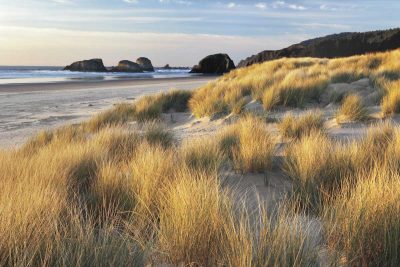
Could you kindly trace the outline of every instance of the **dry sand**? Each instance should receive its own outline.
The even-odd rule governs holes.
[[[86,119],[96,113],[109,108],[115,103],[131,101],[143,95],[166,91],[172,88],[189,90],[194,89],[202,85],[216,77],[192,77],[190,78],[152,79],[113,81],[89,82],[69,82],[38,84],[22,84],[0,85],[0,148],[11,148],[19,145],[41,130],[48,129],[71,123],[75,123]]]

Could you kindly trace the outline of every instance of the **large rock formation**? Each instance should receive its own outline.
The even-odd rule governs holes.
[[[65,67],[64,70],[74,71],[87,72],[107,72],[107,70],[104,65],[102,59],[89,59],[91,60],[86,60],[75,62],[70,65]]]
[[[200,61],[198,65],[196,65],[192,68],[191,73],[216,74],[221,74],[226,73],[234,69],[235,69],[235,65],[231,58],[226,54],[215,54],[206,57]]]
[[[147,58],[143,57],[141,57],[137,59],[136,62],[141,68],[144,71],[149,71],[153,72],[154,70],[154,68],[151,61]]]
[[[284,57],[310,57],[327,58],[344,57],[363,54],[373,52],[380,52],[395,49],[400,47],[400,28],[396,29],[358,33],[341,33],[305,41],[280,50],[273,51],[267,50],[239,62],[238,67],[245,67],[256,63],[260,63],[271,60],[278,59]]]
[[[134,62],[127,60],[123,60],[119,62],[118,66],[111,69],[112,72],[143,72],[143,70],[140,65]]]

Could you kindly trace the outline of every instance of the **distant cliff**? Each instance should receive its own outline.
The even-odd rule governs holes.
[[[372,52],[380,52],[395,49],[400,47],[400,28],[387,30],[366,32],[361,33],[351,32],[330,35],[323,37],[307,40],[280,50],[267,50],[239,62],[238,67],[242,67],[249,66],[253,64],[286,57],[309,57],[328,58],[343,57],[362,54]]]

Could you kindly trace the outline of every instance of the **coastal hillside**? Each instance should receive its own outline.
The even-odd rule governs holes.
[[[329,58],[344,57],[374,52],[382,52],[395,49],[400,47],[400,28],[387,30],[364,32],[363,33],[353,32],[348,32],[330,35],[323,37],[307,40],[280,50],[270,51],[272,50],[267,50],[247,58],[238,63],[238,67],[242,67],[249,66],[253,64],[268,61],[285,57],[306,57]]]
[[[389,52],[335,59],[297,58],[276,60],[235,70],[193,91],[176,90],[142,97],[134,101],[121,103],[82,122],[42,132],[16,149],[0,150],[0,266],[282,266],[400,266],[400,260],[400,107],[400,49]]]
[[[297,108],[307,106],[313,103],[317,105],[328,104],[336,98],[340,100],[347,93],[346,91],[336,92],[330,88],[328,84],[351,83],[366,78],[372,88],[368,94],[368,102],[379,103],[384,93],[397,94],[397,90],[390,90],[393,80],[399,79],[400,65],[400,49],[390,52],[370,54],[345,58],[329,59],[307,58],[286,58],[267,62],[235,70],[217,80],[206,85],[196,91],[190,102],[190,106],[193,113],[196,117],[212,116],[219,114],[239,113],[253,99],[266,110],[272,110],[277,107],[286,107]],[[327,93],[334,96],[327,97]]]

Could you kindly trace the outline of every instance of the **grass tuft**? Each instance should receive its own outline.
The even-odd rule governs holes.
[[[400,81],[395,81],[397,82],[390,82],[385,85],[386,95],[383,99],[381,105],[383,114],[386,115],[392,115],[400,113]]]
[[[342,104],[337,113],[336,118],[338,122],[346,122],[363,121],[367,119],[368,117],[368,113],[367,109],[359,96],[355,94],[352,94],[345,97]]]
[[[330,197],[337,189],[340,185],[342,179],[351,171],[350,154],[346,151],[345,147],[332,141],[325,135],[320,132],[313,132],[302,137],[298,140],[291,144],[286,149],[286,156],[284,162],[284,170],[289,177],[293,180],[295,192],[305,207],[311,208],[317,210],[324,204],[323,200]]]
[[[266,127],[265,122],[260,118],[259,118],[250,115],[240,119],[235,125],[230,126],[221,133],[219,137],[219,146],[226,154],[232,158],[235,169],[245,172],[263,172],[271,168],[277,140],[270,131]]]
[[[378,168],[370,172],[358,172],[357,184],[351,183],[346,183],[342,192],[332,203],[326,211],[325,218],[329,246],[336,252],[336,260],[340,260],[346,264],[362,266],[364,265],[379,266],[395,266],[400,265],[400,176],[389,169]]]
[[[146,96],[142,97],[132,104],[128,103],[118,104],[114,108],[101,113],[83,124],[85,129],[90,132],[95,132],[107,126],[114,126],[123,124],[127,122],[136,120],[140,122],[145,122],[159,119],[163,112],[177,111],[178,112],[186,111],[188,107],[188,102],[192,95],[192,91],[176,90],[168,91],[170,92]]]
[[[224,160],[224,156],[222,152],[219,148],[215,141],[209,138],[200,138],[196,139],[185,140],[181,148],[182,162],[190,169],[202,173],[204,172],[209,173],[217,173],[220,169]]]
[[[310,111],[304,115],[299,117],[295,117],[290,113],[285,116],[278,125],[278,128],[283,136],[289,138],[300,138],[305,135],[309,135],[312,132],[320,131],[318,132],[324,132],[324,123],[323,116],[321,112],[316,112]]]
[[[144,136],[144,137],[149,144],[154,145],[159,145],[165,148],[167,148],[173,146],[175,142],[175,138],[171,132],[167,130],[161,121],[151,121],[153,122],[148,122],[143,126]]]
[[[83,124],[83,126],[87,131],[91,132],[95,132],[105,127],[112,126],[120,125],[134,118],[136,113],[136,109],[134,105],[126,103],[116,105],[114,108],[103,112],[93,117],[88,121]]]

